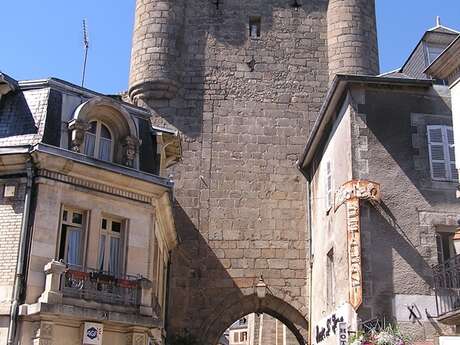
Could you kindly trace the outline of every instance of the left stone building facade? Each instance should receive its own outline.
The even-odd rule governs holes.
[[[164,326],[170,252],[178,242],[172,211],[174,183],[161,175],[162,171],[179,159],[181,148],[176,131],[151,126],[150,113],[122,101],[118,96],[110,97],[55,79],[19,82],[0,72],[0,344],[131,344],[142,345],[162,343],[165,336]]]

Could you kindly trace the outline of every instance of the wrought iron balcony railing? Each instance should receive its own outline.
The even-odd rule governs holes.
[[[438,316],[443,316],[451,312],[460,311],[460,255],[458,255],[434,267],[434,284]]]
[[[134,306],[140,306],[141,277],[129,276],[114,276],[104,272],[89,269],[85,270],[71,268],[67,268],[62,276],[61,289],[64,297],[70,297],[110,304],[116,304]]]

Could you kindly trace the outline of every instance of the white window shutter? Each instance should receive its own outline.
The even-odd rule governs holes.
[[[429,154],[431,169],[432,178],[436,180],[444,180],[448,178],[446,166],[446,158],[444,152],[443,135],[442,126],[427,126],[428,141],[429,147]]]
[[[451,179],[454,180],[458,180],[458,170],[456,169],[455,160],[454,134],[453,129],[452,127],[447,127],[445,128],[446,132],[446,135],[448,147],[449,157],[449,167],[451,175]]]
[[[458,180],[458,175],[455,166],[454,150],[453,145],[453,131],[451,126],[432,125],[427,127],[429,151],[429,158],[432,178],[435,180]]]

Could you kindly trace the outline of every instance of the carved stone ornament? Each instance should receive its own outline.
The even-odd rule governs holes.
[[[355,198],[367,200],[371,202],[380,202],[381,198],[380,188],[380,184],[375,182],[364,180],[352,180],[342,185],[335,193],[334,207],[335,211],[346,201]]]
[[[134,345],[146,345],[146,338],[145,334],[135,334],[134,339]]]
[[[126,344],[129,345],[147,345],[146,342],[147,338],[145,334],[132,332],[133,333],[128,333],[126,336]]]
[[[150,335],[148,339],[148,345],[163,345],[164,343],[163,341],[162,330],[158,328],[156,328],[150,330]]]
[[[123,141],[123,156],[124,164],[127,166],[132,167],[134,166],[134,162],[139,150],[140,142],[138,138],[131,136],[127,136]]]
[[[71,150],[76,152],[81,153],[81,151],[82,145],[84,141],[85,133],[89,128],[89,124],[87,122],[77,119],[75,119],[70,122],[69,123],[68,128],[71,133]]]

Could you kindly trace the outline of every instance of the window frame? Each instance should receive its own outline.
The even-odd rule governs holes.
[[[86,257],[87,245],[89,218],[89,211],[75,207],[62,204],[60,212],[59,225],[57,240],[56,251],[56,257],[63,260],[68,266],[80,269],[86,268]],[[70,264],[67,262],[68,248],[68,232],[66,232],[65,244],[64,245],[65,247],[62,259],[61,256],[61,249],[63,229],[64,225],[71,227],[77,227],[81,228],[80,246],[79,253],[80,264]],[[72,215],[76,212],[82,214],[82,220],[81,224],[75,223],[68,220],[64,221],[64,212],[68,212],[68,215]]]
[[[258,40],[261,39],[262,29],[262,20],[261,16],[250,16],[249,19],[249,38],[254,40]],[[253,28],[255,28],[255,37],[253,34]]]
[[[425,45],[426,49],[427,59],[428,66],[432,64],[442,53],[442,52],[447,48],[440,45],[427,44]]]
[[[452,164],[455,170],[456,169],[455,162],[455,152],[453,153],[453,157],[451,157],[450,148],[454,143],[450,144],[448,137],[448,130],[452,131],[452,137],[453,135],[453,127],[448,125],[427,125],[426,128],[427,134],[429,166],[430,166],[430,174],[432,181],[457,182],[459,179],[454,177],[452,171]],[[444,178],[434,176],[433,163],[443,163],[446,172]],[[432,146],[442,146],[443,150],[444,160],[433,160]],[[442,143],[438,142],[433,142],[431,139],[430,130],[440,129],[442,136]]]
[[[104,161],[109,162],[113,162],[114,158],[115,144],[115,137],[113,131],[108,124],[103,121],[99,119],[93,119],[88,122],[89,125],[94,122],[96,122],[96,134],[88,133],[95,136],[94,150],[92,155],[88,154],[87,155],[93,158]],[[108,161],[100,157],[100,144],[102,139],[101,135],[102,125],[109,131],[111,137],[110,152]],[[82,152],[86,153],[86,136],[89,131],[87,129],[84,136]]]
[[[325,166],[325,178],[324,182],[325,190],[325,207],[326,213],[329,213],[333,206],[333,201],[334,197],[333,192],[333,176],[332,172],[333,170],[332,166],[332,162],[331,160],[327,160]]]
[[[248,333],[247,329],[243,329],[241,330],[237,330],[233,331],[233,344],[243,344],[247,342],[248,340]]]
[[[125,260],[127,253],[127,231],[128,224],[127,220],[122,218],[110,215],[105,214],[101,214],[99,225],[99,233],[97,251],[97,269],[115,276],[122,276],[126,274],[126,267]],[[118,263],[119,263],[118,272],[109,272],[110,252],[110,238],[118,238],[120,242],[119,243],[120,248],[119,252]],[[104,253],[104,264],[101,270],[101,257],[100,253],[102,236],[105,236]],[[113,222],[116,222],[120,223],[120,231],[119,233],[112,231],[111,227]],[[104,220],[108,221],[107,222],[107,228],[103,229],[102,225]]]
[[[451,226],[446,227],[442,226],[436,226],[436,234],[435,232],[436,240],[437,254],[438,264],[443,264],[454,258],[460,254],[457,250],[456,244],[456,240],[457,232],[455,227]]]
[[[327,276],[326,287],[326,293],[327,297],[328,305],[332,307],[335,306],[335,292],[336,286],[335,275],[334,248],[332,248],[328,251],[327,255],[326,272]]]

